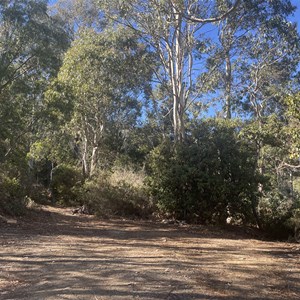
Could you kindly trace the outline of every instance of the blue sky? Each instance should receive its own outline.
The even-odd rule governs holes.
[[[296,21],[298,24],[298,32],[300,32],[300,0],[292,0],[293,5],[298,7],[297,8],[297,9],[294,16],[293,17],[293,21]]]
[[[298,24],[298,31],[300,34],[300,0],[291,0],[293,5],[297,7],[297,9],[294,16],[292,17],[292,21],[296,21]],[[53,4],[58,0],[48,0],[49,4]]]
[[[300,0],[291,0],[292,4],[297,7],[297,8],[293,16],[290,17],[290,21],[295,22],[299,23],[298,24],[298,31],[300,35]],[[53,4],[57,2],[57,0],[48,0],[49,5],[50,4]],[[214,115],[214,112],[211,112],[212,115]],[[213,108],[212,108],[213,110],[215,109]]]

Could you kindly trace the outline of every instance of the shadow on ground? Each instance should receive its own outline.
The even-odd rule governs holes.
[[[72,216],[67,210],[47,208],[42,213],[36,214],[16,225],[11,225],[0,228],[0,299],[6,300],[11,299],[49,300],[64,299],[211,299],[299,299],[300,291],[300,281],[299,248],[295,245],[250,239],[243,235],[223,231],[217,232],[205,227],[193,228],[189,227],[169,226],[147,222],[119,220],[97,220],[89,216]]]

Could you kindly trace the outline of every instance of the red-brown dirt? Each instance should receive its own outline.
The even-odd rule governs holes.
[[[153,222],[120,220],[98,220],[92,216],[78,215],[73,216],[70,210],[50,207],[43,207],[41,211],[32,213],[29,218],[21,219],[15,224],[0,224],[0,300],[17,299],[40,300],[75,299],[89,300],[108,299],[270,299],[300,299],[300,244],[263,241],[241,232],[222,230],[213,227],[168,225]]]

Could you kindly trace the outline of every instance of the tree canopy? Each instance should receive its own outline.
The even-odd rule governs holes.
[[[290,21],[295,9],[290,0],[267,1],[263,0],[148,0],[107,1],[59,0],[49,8],[45,0],[19,0],[0,2],[0,188],[0,211],[11,213],[22,208],[28,199],[69,205],[86,204],[96,213],[145,215],[152,213],[199,223],[223,223],[230,219],[233,223],[257,226],[270,232],[290,232],[295,225],[300,207],[300,154],[299,135],[300,117],[299,78],[300,42],[297,24]]]

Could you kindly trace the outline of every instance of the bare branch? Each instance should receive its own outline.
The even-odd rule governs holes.
[[[188,20],[193,22],[205,24],[210,23],[218,22],[224,19],[229,15],[236,9],[237,9],[238,5],[240,4],[241,0],[236,0],[235,4],[226,12],[223,14],[217,17],[211,18],[201,19],[203,18],[198,18],[194,16],[188,15],[184,15],[183,17]]]
[[[300,169],[300,164],[298,165],[292,165],[285,162],[282,162],[278,168],[279,169],[286,169],[284,168],[293,169]]]

